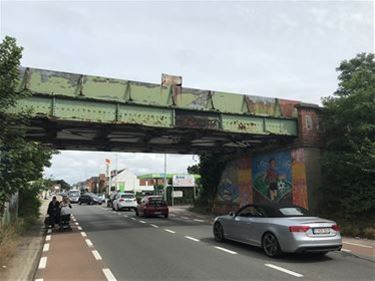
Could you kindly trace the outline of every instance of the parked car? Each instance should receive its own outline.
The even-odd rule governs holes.
[[[115,195],[112,205],[113,205],[112,209],[118,211],[123,209],[132,210],[136,210],[138,204],[137,203],[135,196],[131,193],[126,193],[120,192]]]
[[[113,201],[115,197],[117,194],[117,192],[112,192],[107,200],[107,207],[113,208]]]
[[[79,201],[80,195],[80,191],[76,190],[70,190],[68,193],[68,197],[70,202],[73,203],[78,203]]]
[[[97,204],[101,205],[103,202],[102,198],[100,198],[94,194],[92,193],[83,193],[79,198],[79,204],[81,205],[83,203],[90,205]]]
[[[214,236],[217,241],[223,242],[227,239],[261,247],[266,255],[272,257],[276,257],[280,255],[284,252],[289,253],[305,253],[309,252],[322,254],[323,255],[330,251],[341,250],[342,245],[342,241],[339,228],[334,221],[311,216],[306,209],[292,205],[281,205],[277,204],[263,205],[250,204],[243,207],[235,213],[217,217],[214,222],[213,229]]]
[[[137,216],[142,216],[146,217],[151,216],[163,216],[167,219],[169,214],[169,209],[166,203],[162,197],[160,196],[145,196],[141,201],[139,205],[137,206],[136,213]]]

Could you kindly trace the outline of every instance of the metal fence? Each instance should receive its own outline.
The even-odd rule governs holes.
[[[10,202],[6,202],[5,205],[4,211],[1,217],[1,223],[2,225],[7,224],[13,221],[15,221],[18,216],[19,195],[19,194],[18,192],[14,194],[9,201]]]

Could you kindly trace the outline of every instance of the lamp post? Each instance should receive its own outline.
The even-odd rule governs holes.
[[[163,186],[164,192],[164,199],[167,203],[167,179],[166,175],[167,167],[167,154],[164,154],[164,188]]]

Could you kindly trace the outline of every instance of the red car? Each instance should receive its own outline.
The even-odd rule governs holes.
[[[162,197],[160,196],[145,196],[141,201],[139,205],[137,206],[136,213],[137,216],[142,216],[146,217],[149,216],[163,216],[167,219],[169,214],[169,209],[166,203]]]

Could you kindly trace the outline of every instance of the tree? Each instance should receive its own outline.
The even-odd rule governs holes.
[[[187,170],[188,174],[199,174],[200,165],[198,164],[194,164],[196,165],[188,166]]]
[[[19,72],[20,60],[22,56],[22,47],[17,46],[15,39],[7,36],[0,45],[0,216],[5,203],[15,192],[24,190],[30,188],[30,182],[42,178],[42,174],[44,166],[50,166],[50,161],[53,151],[49,148],[34,142],[29,142],[25,140],[23,132],[19,128],[21,124],[27,123],[28,116],[26,112],[19,114],[12,114],[10,109],[16,104],[18,99],[26,97],[29,93],[27,91],[17,92],[16,88],[19,83]]]
[[[339,86],[334,95],[323,99],[323,125],[325,132],[326,144],[323,165],[322,206],[325,210],[347,219],[354,219],[375,213],[375,69],[374,54],[367,54],[363,53],[348,61],[343,61],[337,69],[339,73]]]

